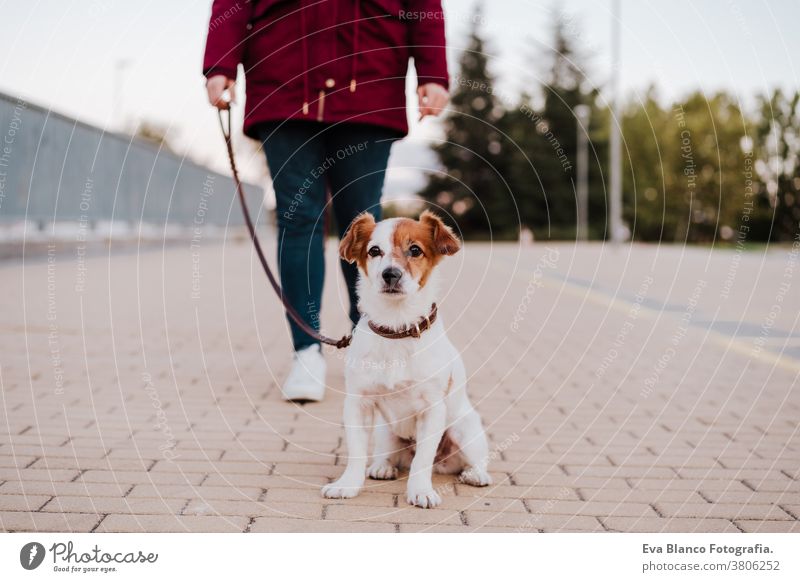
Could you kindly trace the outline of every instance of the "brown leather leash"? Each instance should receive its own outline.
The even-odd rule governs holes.
[[[260,262],[267,277],[272,287],[279,298],[286,312],[303,332],[322,343],[341,349],[346,347],[351,343],[352,333],[344,336],[338,340],[323,335],[307,324],[286,298],[278,282],[267,261],[263,250],[260,244],[245,198],[244,189],[240,180],[236,164],[232,140],[232,109],[230,105],[224,109],[218,109],[219,122],[226,144],[232,175],[240,202],[246,225]],[[223,111],[227,111],[227,128],[223,115]]]
[[[348,334],[337,340],[324,336],[306,323],[292,305],[288,301],[283,293],[282,289],[268,263],[258,238],[246,201],[243,187],[238,173],[232,140],[232,108],[230,103],[226,109],[218,109],[219,123],[226,145],[233,178],[247,228],[262,267],[271,285],[289,316],[303,332],[322,343],[341,349],[346,347],[352,342],[352,333]],[[437,305],[433,302],[429,315],[425,316],[411,327],[399,330],[377,325],[368,320],[371,331],[387,339],[401,339],[410,337],[419,338],[423,332],[431,328],[436,319],[438,311]],[[223,111],[227,112],[227,127],[223,115]]]

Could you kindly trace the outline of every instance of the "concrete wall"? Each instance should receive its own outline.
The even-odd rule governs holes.
[[[122,221],[136,224],[141,222],[157,225],[193,225],[198,218],[205,224],[237,226],[243,224],[232,179],[163,150],[147,142],[126,135],[111,133],[0,93],[0,224],[23,220],[37,221],[41,224],[63,221],[78,221],[93,224],[99,221]],[[257,216],[264,196],[260,187],[245,185],[252,215]]]

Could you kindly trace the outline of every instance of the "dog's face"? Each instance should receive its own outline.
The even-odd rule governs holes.
[[[362,213],[353,221],[339,247],[341,258],[351,263],[355,262],[372,290],[390,298],[401,299],[422,289],[428,281],[434,269],[444,256],[455,254],[460,248],[460,241],[452,231],[437,215],[425,210],[417,220],[405,218],[391,219],[376,223],[371,213]]]

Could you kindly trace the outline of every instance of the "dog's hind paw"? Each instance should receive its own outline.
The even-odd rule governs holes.
[[[392,480],[397,478],[398,472],[397,467],[391,464],[387,461],[384,461],[372,464],[368,470],[368,476],[373,479],[380,480]]]
[[[355,486],[342,484],[338,481],[324,486],[321,491],[323,497],[327,498],[336,499],[353,498],[360,492],[361,486]]]
[[[467,467],[459,476],[459,481],[466,484],[478,487],[489,486],[492,482],[492,478],[486,470],[475,467]]]

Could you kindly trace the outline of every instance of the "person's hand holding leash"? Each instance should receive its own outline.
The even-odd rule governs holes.
[[[417,92],[419,100],[419,118],[420,120],[429,115],[435,116],[439,115],[449,100],[449,93],[443,86],[436,83],[428,83],[418,87]]]
[[[227,109],[230,103],[235,103],[235,80],[230,79],[223,75],[216,75],[208,78],[206,85],[209,103],[213,106],[219,109]],[[229,94],[229,100],[225,100],[225,94],[226,89]]]

